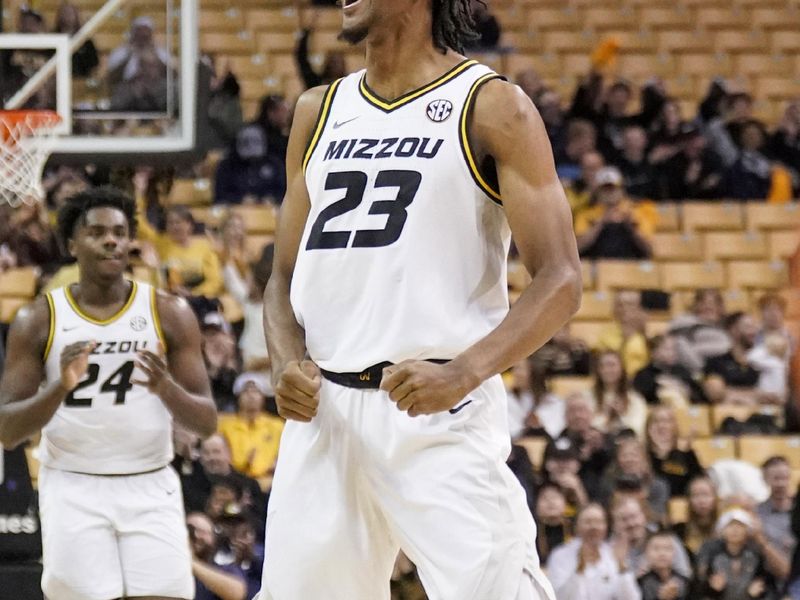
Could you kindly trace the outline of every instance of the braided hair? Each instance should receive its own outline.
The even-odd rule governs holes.
[[[471,0],[433,0],[432,4],[433,10],[433,24],[432,29],[434,46],[444,53],[450,48],[459,53],[463,53],[466,45],[480,38],[476,30],[476,26],[471,7]]]

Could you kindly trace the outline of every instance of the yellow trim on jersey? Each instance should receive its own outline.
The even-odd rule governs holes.
[[[55,319],[56,313],[53,299],[50,293],[46,293],[45,297],[47,301],[49,310],[49,325],[47,343],[43,355],[43,362],[46,362],[48,358],[54,339],[55,333]]]
[[[75,313],[82,318],[87,321],[94,324],[104,326],[112,323],[121,317],[130,307],[133,303],[138,290],[138,286],[136,282],[131,280],[132,285],[129,297],[126,302],[118,312],[107,319],[99,320],[87,314],[81,310],[71,293],[69,286],[64,287],[65,296],[69,304]]]
[[[362,95],[368,102],[385,111],[391,111],[410,102],[427,93],[443,85],[473,66],[479,64],[477,60],[465,60],[437,79],[423,87],[403,95],[392,101],[387,100],[380,97],[374,92],[370,90],[366,82],[366,73],[360,80],[359,88]]]
[[[343,79],[338,79],[331,84],[325,94],[316,123],[314,134],[311,139],[305,153],[302,168],[305,175],[310,159],[318,144],[323,132],[329,116],[333,98]]]
[[[163,331],[157,305],[157,293],[155,287],[151,286],[150,303],[151,309],[151,313],[158,338],[159,338],[163,346],[164,352],[167,352],[167,345],[166,338]]]
[[[497,202],[502,203],[502,197],[499,191],[491,187],[480,172],[474,157],[474,153],[470,147],[467,128],[470,109],[475,95],[480,87],[487,82],[493,79],[497,79],[502,77],[494,73],[489,73],[479,78],[472,86],[469,92],[462,111],[460,127],[460,139],[462,148],[470,171],[475,181],[484,192]]]

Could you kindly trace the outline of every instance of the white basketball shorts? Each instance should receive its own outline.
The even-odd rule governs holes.
[[[102,476],[72,473],[42,466],[39,475],[40,507],[43,543],[43,566],[42,589],[48,600],[108,600],[121,597],[156,596],[185,599],[194,599],[194,581],[179,478],[170,466],[151,473],[126,476]]]
[[[509,449],[504,390],[499,376],[484,383],[462,402],[460,411],[413,418],[399,411],[384,391],[351,389],[323,380],[319,413],[311,423],[289,422],[284,431],[269,505],[266,535],[266,554],[260,600],[389,600],[389,578],[400,547],[416,565],[430,600],[555,600],[551,587],[541,571],[535,548],[536,529],[521,487],[505,463]]]

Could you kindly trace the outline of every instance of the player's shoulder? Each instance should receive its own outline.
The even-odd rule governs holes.
[[[48,324],[51,318],[51,304],[47,295],[40,295],[28,304],[21,307],[17,312],[13,321],[12,326],[18,329],[24,328],[35,327]]]
[[[186,299],[161,289],[154,288],[156,307],[163,320],[169,317],[180,317],[189,314],[193,314],[192,308]]]
[[[333,84],[327,85],[322,85],[311,88],[301,94],[297,101],[295,111],[295,119],[307,119],[312,122],[315,121],[318,114],[326,97]]]
[[[476,119],[494,120],[508,118],[517,118],[537,113],[536,109],[531,100],[519,86],[499,77],[487,81],[478,92],[475,101],[475,113]]]

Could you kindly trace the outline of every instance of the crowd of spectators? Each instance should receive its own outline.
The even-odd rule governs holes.
[[[704,468],[691,446],[696,433],[680,430],[676,414],[693,405],[732,405],[771,409],[745,423],[725,421],[722,431],[772,434],[798,430],[795,399],[788,383],[788,364],[797,347],[785,324],[785,302],[779,294],[763,294],[753,314],[728,311],[719,290],[698,289],[689,311],[673,319],[663,335],[647,336],[648,306],[640,291],[617,292],[612,319],[592,347],[565,327],[534,355],[504,375],[508,390],[508,419],[513,443],[509,464],[523,486],[538,527],[537,549],[561,600],[800,599],[800,558],[795,552],[800,516],[786,456],[773,456],[762,465],[763,485],[740,486],[721,476],[745,467],[741,463]],[[216,225],[197,223],[188,207],[164,203],[174,172],[144,167],[117,170],[62,167],[46,172],[47,207],[54,210],[70,195],[92,184],[112,182],[137,197],[139,228],[134,273],[187,299],[196,311],[203,335],[203,354],[221,415],[219,433],[202,442],[188,432],[176,430],[174,467],[181,477],[200,599],[251,599],[260,580],[266,507],[283,423],[275,412],[267,351],[261,332],[262,294],[271,271],[272,246],[253,256],[247,248],[243,218],[226,205],[280,203],[285,189],[285,155],[292,114],[291,102],[277,94],[264,97],[256,120],[244,123],[237,77],[226,61],[209,57],[212,76],[208,119],[214,133],[210,147],[222,152],[213,177],[213,202],[224,216]],[[789,104],[781,121],[771,127],[754,119],[752,97],[715,80],[695,115],[684,115],[664,83],[654,79],[639,90],[625,80],[608,78],[599,61],[580,83],[569,105],[530,68],[515,77],[542,115],[573,214],[578,245],[583,258],[649,258],[659,201],[757,199],[781,202],[800,187],[800,100]],[[165,110],[170,56],[155,42],[153,21],[143,16],[133,22],[128,41],[110,54],[106,68],[114,87],[112,105],[119,110]],[[50,215],[42,204],[13,210],[0,204],[0,271],[17,266],[38,266],[43,290],[77,281],[77,273],[54,234]],[[346,56],[331,52],[316,70],[308,53],[314,18],[302,17],[296,52],[298,71],[308,88],[346,75]],[[400,556],[392,580],[394,599],[424,598],[412,563]],[[89,41],[73,57],[75,74],[86,77],[98,68],[97,52]],[[500,29],[489,13],[480,12],[481,48],[496,46]],[[66,3],[59,9],[56,30],[74,32],[81,22],[75,7]],[[24,77],[25,63],[18,54],[1,53],[6,73]],[[24,31],[44,31],[44,19],[27,9],[20,20]],[[561,377],[583,378],[583,387],[562,394],[552,382]],[[675,498],[687,498],[686,514],[676,519],[669,510]],[[544,440],[542,456],[528,454],[526,440]],[[223,306],[221,297],[232,297],[238,307]]]

